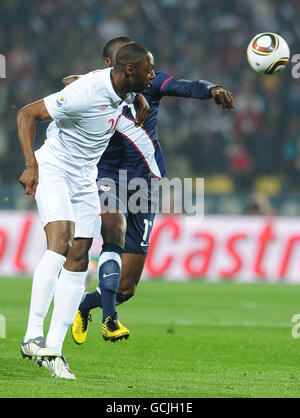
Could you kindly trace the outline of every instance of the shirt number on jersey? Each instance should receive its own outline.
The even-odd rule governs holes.
[[[149,245],[150,233],[149,228],[151,231],[152,225],[152,221],[148,221],[148,219],[144,219],[144,223],[145,225],[143,238],[142,238],[143,240],[140,245],[143,246],[147,246]]]
[[[108,121],[109,126],[110,125],[109,129],[105,132],[105,134],[112,133],[114,133],[116,129],[118,122],[121,116],[120,114],[116,120],[112,118]]]

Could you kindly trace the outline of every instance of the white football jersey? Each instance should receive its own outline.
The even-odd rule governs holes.
[[[55,163],[63,167],[69,164],[76,166],[91,165],[97,164],[111,137],[114,133],[124,105],[132,103],[135,97],[135,93],[128,93],[124,101],[117,95],[113,88],[110,75],[111,68],[91,72],[83,76],[60,91],[44,98],[45,105],[53,121],[49,126],[47,132],[47,137],[44,146],[49,154],[55,159]]]

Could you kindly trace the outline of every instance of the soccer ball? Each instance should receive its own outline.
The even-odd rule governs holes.
[[[269,32],[258,34],[250,41],[247,50],[247,58],[250,65],[256,72],[269,75],[282,71],[288,64],[290,56],[290,51],[287,43],[280,35]]]

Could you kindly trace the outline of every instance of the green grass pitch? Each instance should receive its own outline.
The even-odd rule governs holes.
[[[65,397],[146,398],[261,397],[300,397],[300,339],[293,339],[291,317],[300,312],[300,286],[280,284],[262,284],[206,283],[201,281],[171,282],[156,280],[142,282],[134,298],[119,308],[120,319],[131,331],[130,339],[116,343],[104,342],[100,334],[100,311],[94,311],[87,340],[81,347],[74,344],[69,330],[64,346],[64,352],[77,379],[73,381],[52,378],[47,370],[38,368],[28,359],[22,359],[19,350],[20,341],[24,334],[27,321],[31,287],[31,279],[0,279],[0,313],[6,317],[6,338],[0,338],[0,397]],[[44,328],[49,327],[49,314]]]

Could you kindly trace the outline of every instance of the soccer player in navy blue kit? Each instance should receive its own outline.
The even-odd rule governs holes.
[[[98,191],[103,208],[104,203],[103,196],[107,198],[111,194],[115,194],[113,210],[102,211],[102,235],[104,243],[99,261],[99,287],[93,292],[87,293],[80,305],[72,327],[72,334],[76,344],[81,344],[85,341],[88,329],[89,313],[92,308],[103,307],[103,320],[102,333],[105,340],[115,341],[120,339],[129,337],[129,330],[120,323],[114,305],[123,303],[133,296],[141,276],[147,255],[150,237],[155,215],[155,206],[157,202],[157,196],[150,193],[151,180],[166,177],[166,168],[162,150],[158,137],[158,109],[161,99],[165,96],[172,96],[199,99],[208,99],[213,98],[218,105],[222,105],[224,110],[234,110],[233,98],[230,92],[221,87],[204,80],[192,81],[177,78],[163,72],[155,71],[156,76],[149,88],[143,93],[150,106],[150,114],[144,125],[139,127],[135,127],[135,116],[129,107],[124,107],[122,116],[117,127],[117,131],[111,139],[107,148],[100,160],[98,166]],[[149,210],[145,213],[132,213],[128,208],[128,200],[135,191],[129,191],[127,185],[133,178],[141,178],[145,180],[148,187],[141,191],[141,198],[145,200]],[[124,43],[132,41],[124,36],[110,40],[106,45],[103,52],[105,66],[112,66],[117,51]],[[122,187],[119,179],[126,174],[125,186],[128,197],[122,198]],[[115,262],[106,263],[105,252],[115,253]],[[65,79],[65,83],[72,82],[78,76],[71,76]],[[117,187],[117,196],[113,187],[114,183]]]

